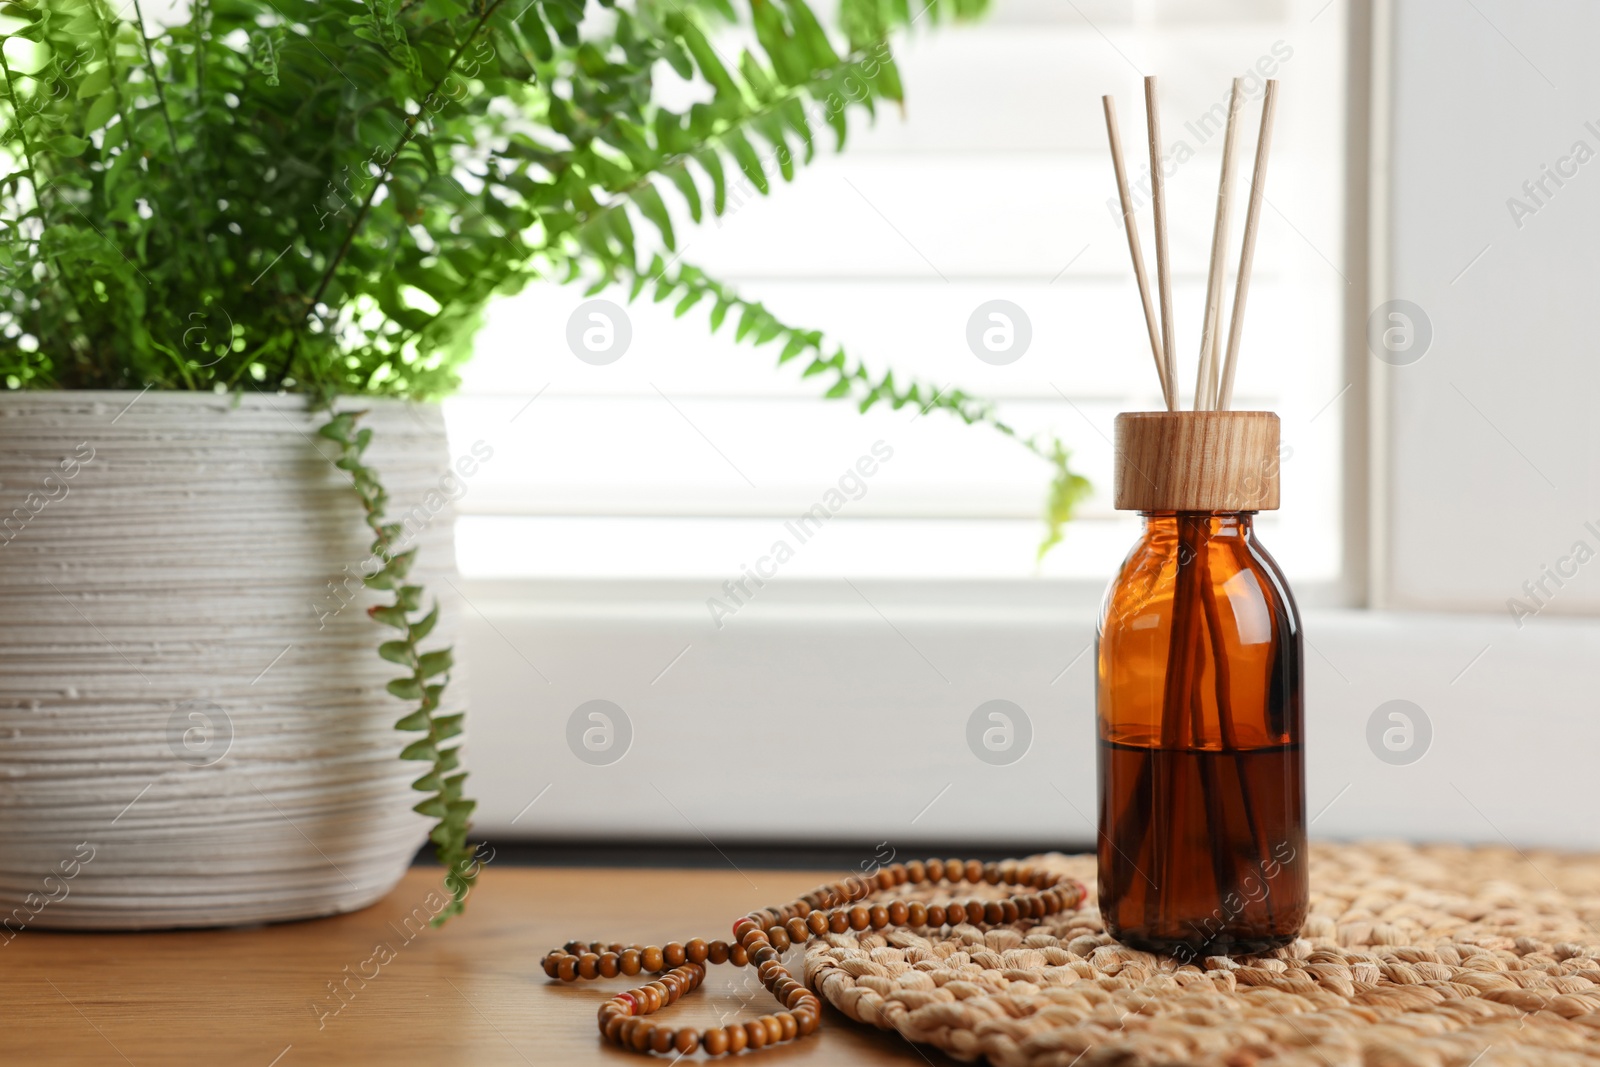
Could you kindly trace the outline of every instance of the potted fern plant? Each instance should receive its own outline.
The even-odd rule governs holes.
[[[0,7],[0,279],[0,585],[10,609],[0,639],[0,907],[10,932],[32,925],[199,925],[321,915],[362,906],[389,891],[425,835],[447,871],[435,921],[459,912],[476,876],[451,648],[449,498],[483,454],[448,457],[435,399],[451,390],[488,301],[539,280],[612,287],[706,315],[857,406],[916,404],[1018,436],[977,398],[869,371],[814,330],[796,327],[674,257],[674,221],[723,214],[731,177],[767,193],[827,140],[842,149],[854,118],[902,96],[888,38],[913,20],[978,15],[987,0],[943,0],[913,14],[903,0],[845,0],[826,29],[805,0],[601,0],[270,0],[193,0],[182,22],[162,28],[102,0],[15,0]],[[1058,442],[1017,438],[1054,465],[1050,526],[1057,531],[1085,489]],[[697,83],[703,100],[676,111],[659,102],[669,80]],[[752,33],[751,48],[730,55],[717,28],[735,22]]]

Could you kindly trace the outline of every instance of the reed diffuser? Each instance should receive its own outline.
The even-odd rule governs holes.
[[[1166,411],[1119,414],[1116,423],[1115,507],[1142,513],[1143,533],[1108,590],[1097,627],[1098,857],[1100,907],[1107,931],[1131,946],[1185,958],[1266,951],[1295,938],[1308,908],[1303,758],[1302,634],[1294,600],[1280,569],[1255,536],[1253,515],[1279,506],[1278,417],[1271,412],[1229,410],[1269,154],[1278,83],[1267,81],[1226,346],[1222,346],[1222,306],[1241,81],[1232,82],[1192,409],[1180,411],[1157,85],[1153,76],[1145,85],[1157,280],[1155,301],[1151,300],[1111,96],[1102,100],[1129,246]]]

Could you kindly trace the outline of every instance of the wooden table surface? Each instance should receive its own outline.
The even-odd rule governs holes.
[[[819,872],[488,868],[464,916],[437,930],[406,920],[439,885],[439,871],[413,868],[390,896],[363,912],[326,919],[245,929],[116,934],[25,931],[0,947],[0,1064],[223,1065],[230,1067],[303,1067],[310,1064],[463,1065],[625,1064],[646,1067],[647,1059],[602,1045],[594,1022],[599,1002],[626,987],[626,978],[560,986],[547,980],[537,966],[545,951],[572,938],[652,942],[725,936],[734,918],[753,908],[784,902],[826,880]],[[790,1045],[761,1051],[758,1062],[775,1065],[954,1064],[954,1060],[853,1022],[828,1007],[819,1032]],[[746,968],[711,967],[703,988],[661,1016],[701,1028],[770,1011],[774,1003]],[[329,987],[343,982],[354,992],[337,1000]]]

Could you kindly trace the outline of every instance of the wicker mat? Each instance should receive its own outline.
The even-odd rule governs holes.
[[[1035,861],[1069,873],[1091,888],[1091,897],[1081,911],[983,932],[966,925],[930,939],[905,930],[825,936],[806,945],[806,984],[848,1015],[967,1060],[985,1058],[997,1067],[1079,1067],[1184,1064],[1346,1067],[1600,1064],[1600,931],[1600,855],[1377,844],[1316,847],[1313,852],[1311,914],[1299,941],[1265,957],[1210,958],[1192,966],[1123,947],[1105,935],[1094,903],[1094,857],[1052,855]]]

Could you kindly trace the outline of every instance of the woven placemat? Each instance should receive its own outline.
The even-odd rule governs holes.
[[[1211,959],[1189,964],[1123,947],[1105,934],[1094,902],[1094,857],[1054,854],[1033,861],[1079,878],[1092,892],[1083,909],[1038,923],[1024,922],[984,932],[968,925],[929,938],[907,930],[824,936],[807,943],[805,974],[807,985],[847,1015],[967,1060],[985,1059],[998,1067],[1137,1067],[1172,1064],[1397,1067],[1600,1064],[1600,856],[1491,848],[1373,844],[1313,848],[1311,913],[1299,941],[1270,955]]]

